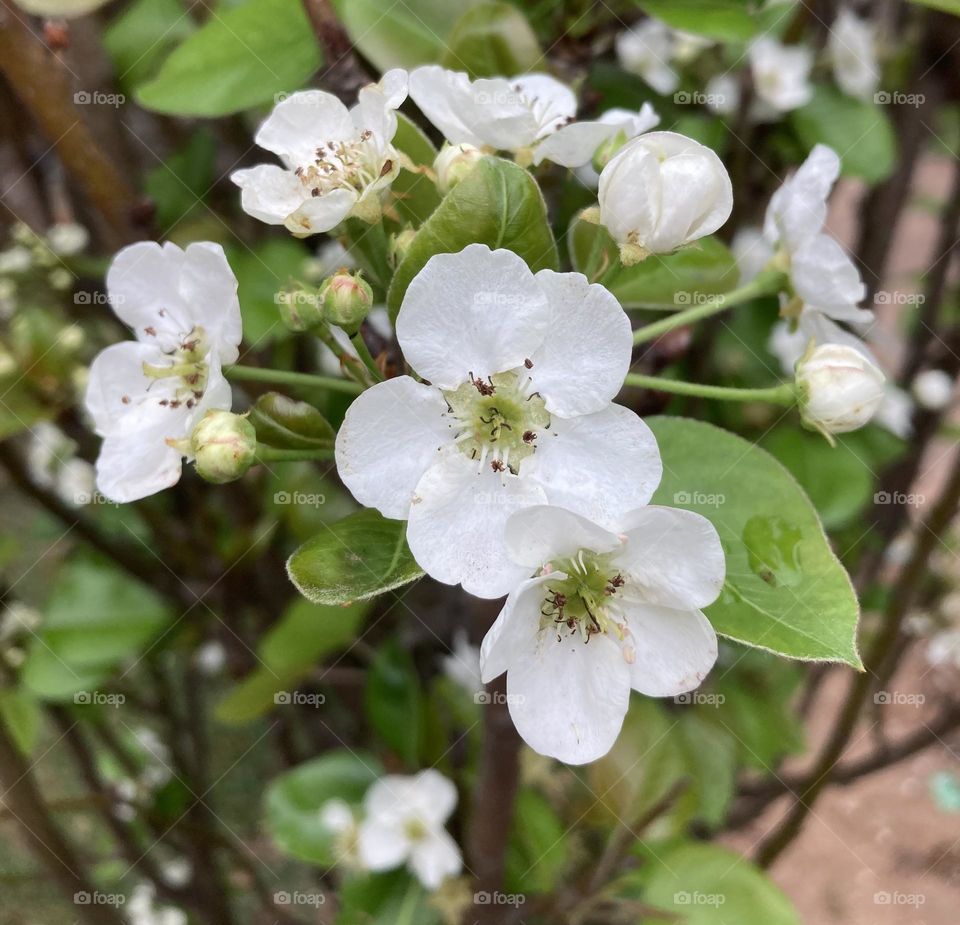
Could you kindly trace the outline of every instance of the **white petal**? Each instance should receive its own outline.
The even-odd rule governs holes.
[[[222,364],[234,363],[238,356],[238,346],[242,338],[242,321],[237,293],[238,284],[221,246],[210,242],[196,242],[187,246],[181,268],[180,289],[184,301],[189,307],[193,321],[204,328],[210,348],[216,351]]]
[[[169,362],[158,345],[127,341],[108,346],[95,357],[90,367],[85,398],[85,407],[93,419],[96,432],[102,436],[119,431],[132,431],[151,426],[156,419],[160,400],[173,397],[177,385],[172,379],[149,380],[143,373],[144,364],[163,366]]]
[[[543,491],[529,480],[494,471],[486,465],[477,472],[477,464],[455,449],[442,453],[440,460],[430,467],[417,485],[409,513],[407,540],[416,561],[431,577],[448,584],[462,584],[464,590],[479,597],[496,598],[508,593],[517,583],[528,576],[529,570],[512,562],[508,556],[505,543],[505,525],[510,514],[521,508],[546,501]]]
[[[507,695],[509,711],[519,734],[537,752],[571,764],[582,764],[595,760],[608,752],[615,742],[628,707],[631,674],[619,646],[606,635],[593,636],[588,644],[562,627],[560,642],[552,631],[541,632],[536,648],[527,647],[517,653],[507,674]]]
[[[429,890],[436,890],[446,878],[459,874],[462,868],[462,859],[458,845],[446,831],[442,830],[431,831],[428,836],[414,843],[410,856],[409,866],[425,888]]]
[[[355,819],[353,811],[343,799],[333,798],[324,803],[320,809],[319,816],[320,824],[330,832],[338,834],[349,832],[355,826]]]
[[[656,440],[648,427],[633,411],[612,403],[602,411],[568,420],[554,418],[550,429],[541,432],[536,452],[521,464],[521,474],[543,487],[548,503],[569,509],[609,529],[615,529],[623,512],[647,504],[661,479],[662,466]]]
[[[561,128],[536,145],[533,155],[533,164],[539,164],[545,160],[570,168],[579,167],[590,162],[601,144],[620,130],[618,126],[597,122],[584,121],[571,123]]]
[[[354,136],[355,128],[349,112],[342,102],[334,95],[323,91],[309,90],[292,94],[278,104],[256,133],[255,140],[258,145],[284,158],[288,166],[304,166],[314,161],[316,149],[322,143],[347,140]]]
[[[440,826],[451,816],[457,804],[458,796],[456,788],[452,781],[434,769],[428,768],[415,775],[411,781],[415,794],[413,802],[420,817],[433,825]]]
[[[560,507],[549,505],[538,505],[517,512],[507,521],[506,540],[511,559],[533,570],[560,559],[570,558],[581,550],[591,550],[597,552],[607,552],[617,549],[621,544],[617,534],[595,524],[586,518]]]
[[[537,137],[542,138],[556,131],[576,116],[577,106],[576,96],[569,86],[547,74],[533,73],[509,78],[509,85],[520,90],[535,118],[538,126]]]
[[[246,213],[268,224],[283,225],[288,217],[298,209],[310,194],[294,173],[277,165],[260,165],[252,168],[234,171],[229,179],[241,189],[241,206]]]
[[[798,295],[806,302],[819,307],[854,305],[865,298],[866,290],[856,266],[837,241],[825,234],[820,234],[805,243],[793,253],[791,260],[791,280]]]
[[[628,625],[633,638],[635,657],[629,668],[631,687],[646,696],[667,697],[687,692],[699,686],[714,664],[717,656],[717,637],[711,625],[704,615],[697,610],[684,610],[628,603],[624,608]]]
[[[534,362],[529,374],[550,412],[566,417],[602,410],[619,393],[629,368],[633,344],[629,318],[613,295],[599,284],[592,284],[580,273],[559,273],[546,269],[536,273],[536,280],[547,296],[550,310],[550,325],[543,343],[529,358]]]
[[[177,483],[181,475],[182,454],[164,443],[169,430],[163,420],[158,420],[151,429],[127,433],[116,433],[104,438],[96,464],[96,482],[99,492],[105,497],[117,503],[129,503],[159,492]]]
[[[305,198],[294,212],[286,218],[284,225],[295,235],[302,236],[330,231],[347,218],[359,199],[358,193],[351,189],[335,189],[320,196]]]
[[[620,529],[628,538],[623,550],[615,559],[628,575],[628,581],[623,590],[624,596],[654,604],[680,608],[702,608],[716,600],[723,586],[725,574],[725,558],[717,531],[709,520],[695,512],[660,506],[648,506],[628,513],[621,521]]]
[[[466,74],[447,70],[436,65],[429,65],[415,68],[409,75],[409,95],[432,124],[436,126],[451,144],[467,143],[480,147],[487,143],[485,139],[479,137],[472,126],[464,122],[464,117],[474,113],[475,102],[471,82]]]
[[[438,460],[440,449],[451,442],[453,433],[444,415],[448,407],[438,390],[418,383],[409,376],[401,376],[377,384],[360,395],[349,408],[336,439],[336,461],[340,478],[361,504],[378,509],[387,518],[402,519],[407,518],[414,489],[428,467]]]
[[[430,259],[408,286],[396,323],[397,338],[408,362],[418,374],[443,390],[455,388],[472,372],[478,379],[521,366],[544,340],[550,317],[547,299],[524,260],[507,249],[492,251],[484,244],[472,244],[456,254],[437,254]]]
[[[382,146],[391,140],[396,132],[397,122],[395,111],[406,98],[408,86],[406,71],[400,69],[394,69],[384,74],[380,82],[364,87],[359,91],[357,104],[351,111],[351,116],[359,133],[365,130],[372,131],[378,143]]]
[[[362,821],[358,830],[358,854],[363,865],[371,871],[382,871],[397,867],[407,859],[410,853],[410,842],[404,833],[400,823],[385,825],[375,817]]]
[[[564,579],[565,573],[558,572],[550,575],[537,576],[522,582],[510,592],[498,617],[486,634],[482,642],[480,655],[481,667],[481,680],[485,684],[507,671],[514,660],[525,649],[535,646],[544,598],[543,584],[548,581]]]

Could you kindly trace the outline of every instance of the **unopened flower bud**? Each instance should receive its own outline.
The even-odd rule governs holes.
[[[327,321],[341,328],[348,334],[355,334],[372,307],[373,297],[371,288],[359,273],[352,273],[345,269],[341,269],[322,283],[320,295],[324,316]]]
[[[885,377],[877,366],[853,347],[837,344],[824,344],[810,350],[798,361],[796,369],[796,383],[802,422],[809,428],[819,431],[829,438],[832,434],[849,432],[864,426],[881,406],[885,392]]]
[[[938,411],[948,406],[952,398],[955,382],[945,371],[934,369],[929,369],[918,374],[912,384],[912,392],[918,404],[925,410]]]
[[[293,286],[276,293],[275,298],[281,318],[286,327],[295,332],[302,332],[312,329],[324,321],[321,297],[315,289],[308,289],[301,286]]]
[[[445,195],[471,171],[477,162],[485,156],[481,149],[473,145],[465,143],[464,144],[450,145],[444,147],[437,156],[434,163],[434,168],[437,178],[437,186],[441,193]]]
[[[218,484],[234,480],[242,476],[255,462],[257,442],[255,429],[245,416],[222,410],[209,410],[194,429],[191,438],[191,448],[194,455],[197,472],[206,480]]]
[[[398,266],[403,260],[410,248],[417,234],[416,229],[410,228],[406,228],[390,237],[388,245],[388,253],[390,261],[393,267]]]

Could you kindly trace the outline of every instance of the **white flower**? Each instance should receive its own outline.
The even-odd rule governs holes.
[[[731,182],[722,161],[712,150],[685,136],[670,132],[652,132],[640,136],[627,143],[604,167],[599,182],[600,221],[620,245],[623,263],[635,262],[650,254],[670,253],[680,247],[717,230],[729,217],[733,203]]]
[[[773,256],[773,248],[764,236],[760,228],[755,226],[748,226],[737,231],[731,243],[731,250],[737,265],[739,276],[739,283],[743,285],[757,276],[766,266]],[[793,360],[788,367],[793,369]]]
[[[375,782],[364,797],[365,816],[359,827],[358,842],[360,859],[367,868],[374,871],[388,870],[405,863],[427,890],[436,890],[446,877],[458,875],[462,867],[462,858],[457,844],[443,827],[457,804],[457,792],[452,782],[435,770],[427,769],[411,777],[388,775]]]
[[[337,864],[356,869],[361,869],[365,866],[359,855],[359,836],[360,826],[353,809],[343,799],[335,798],[325,802],[321,807],[319,813],[320,824],[334,836],[334,848]]]
[[[400,69],[388,71],[378,83],[361,89],[356,106],[348,110],[336,96],[322,91],[305,91],[293,94],[279,103],[254,136],[257,145],[278,155],[284,166],[266,165],[235,171],[230,179],[242,189],[241,203],[245,212],[269,224],[283,225],[297,237],[330,230],[352,215],[373,223],[381,216],[381,196],[401,169],[401,156],[391,143],[397,128],[396,110],[407,96],[407,74]]]
[[[681,30],[673,30],[672,59],[682,64],[690,63],[704,50],[713,46],[715,42],[710,38]]]
[[[741,97],[740,83],[735,75],[727,73],[714,76],[707,83],[704,90],[706,108],[715,114],[722,115],[730,115],[739,109]]]
[[[465,73],[450,71],[435,65],[418,67],[410,73],[410,96],[428,119],[440,130],[450,145],[470,145],[490,153],[497,151],[511,152],[520,163],[541,163],[544,159],[571,168],[587,163],[604,141],[616,134],[618,126],[598,121],[575,122],[577,103],[573,90],[547,74],[527,74],[511,78],[493,78],[471,81]]]
[[[871,99],[879,84],[880,73],[876,55],[876,39],[873,25],[867,20],[860,18],[848,8],[841,8],[829,31],[827,50],[832,63],[835,80],[845,94],[867,101]]]
[[[465,692],[472,696],[484,688],[480,676],[480,652],[478,647],[471,644],[465,631],[461,627],[454,635],[453,645],[450,654],[443,656],[442,662],[444,673]]]
[[[954,668],[960,668],[960,629],[950,628],[937,633],[929,640],[927,650],[927,658],[930,664],[935,667],[941,667],[946,666]]]
[[[660,121],[660,117],[649,102],[644,102],[638,112],[622,108],[612,108],[599,115],[598,122],[617,126],[617,133],[609,139],[595,152],[593,160],[575,169],[575,173],[580,182],[590,189],[596,189],[599,182],[598,168],[602,168],[624,143],[654,128]]]
[[[47,232],[46,239],[49,248],[56,254],[62,256],[72,256],[81,252],[87,245],[89,241],[89,232],[85,227],[74,222],[54,224]]]
[[[852,431],[864,426],[882,404],[885,392],[885,378],[880,369],[855,348],[839,344],[822,344],[811,351],[797,363],[796,380],[801,417],[806,427],[822,432],[825,436]]]
[[[434,161],[434,168],[437,178],[437,185],[440,192],[445,194],[471,171],[477,162],[486,156],[483,149],[467,143],[444,145]]]
[[[528,575],[526,570],[508,559],[503,539],[504,524],[513,510],[550,500],[607,523],[620,509],[647,503],[661,476],[661,462],[653,434],[634,412],[610,403],[621,387],[631,359],[631,330],[626,314],[609,291],[578,274],[543,270],[534,275],[518,255],[473,243],[458,254],[435,254],[410,284],[397,319],[396,335],[408,363],[429,385],[403,375],[367,389],[349,408],[335,444],[339,476],[361,504],[378,509],[385,517],[408,520],[407,537],[413,556],[429,575],[481,597],[499,597]]]
[[[884,391],[883,399],[873,418],[874,422],[899,438],[905,440],[909,438],[913,431],[913,423],[914,403],[908,394],[888,381]]]
[[[810,72],[813,65],[813,55],[809,48],[798,45],[784,45],[769,36],[762,36],[751,43],[748,52],[758,106],[755,114],[758,118],[769,120],[776,118],[779,114],[796,109],[806,104],[812,98],[813,90],[809,80]]]
[[[936,369],[929,369],[919,373],[914,379],[911,388],[912,392],[918,403],[923,409],[938,411],[947,407],[951,402],[954,390],[955,382],[945,371]]]
[[[155,886],[151,883],[140,883],[134,887],[125,907],[125,915],[130,921],[132,925],[186,925],[188,920],[187,916],[182,910],[168,906],[159,906],[155,904]]]
[[[207,242],[193,243],[183,250],[171,243],[140,242],[118,252],[107,274],[108,299],[116,315],[133,330],[137,340],[118,343],[103,350],[91,364],[85,402],[98,434],[104,438],[97,463],[97,488],[108,498],[121,503],[140,499],[175,484],[180,478],[183,456],[190,456],[189,438],[194,426],[209,408],[230,409],[231,391],[220,366],[236,362],[242,330],[236,280],[219,245]]]
[[[94,468],[88,462],[75,456],[76,444],[56,426],[48,422],[38,422],[31,430],[31,439],[27,450],[26,461],[33,481],[42,487],[52,489],[62,501],[73,506],[80,506],[89,502],[93,495],[95,480]]]
[[[618,34],[615,41],[615,49],[621,67],[626,71],[641,76],[658,94],[665,95],[672,93],[679,85],[679,77],[670,64],[674,54],[674,40],[672,32],[667,25],[657,19],[647,18],[633,27]]]
[[[628,706],[631,689],[656,697],[676,696],[698,687],[717,658],[717,636],[700,609],[715,601],[724,583],[725,561],[719,538],[711,522],[693,512],[651,505],[623,514],[613,531],[560,507],[538,506],[516,513],[507,524],[507,542],[512,558],[537,575],[515,588],[481,646],[482,678],[486,683],[507,671],[507,703],[518,732],[535,751],[578,765],[603,756],[615,742]]]

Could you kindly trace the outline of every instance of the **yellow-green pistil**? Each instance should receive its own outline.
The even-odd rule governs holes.
[[[539,393],[526,391],[530,388],[530,378],[512,371],[497,374],[485,379],[471,378],[456,389],[444,392],[450,411],[460,425],[456,440],[462,452],[482,466],[488,459],[494,471],[508,470],[517,475],[521,461],[535,452],[537,440],[541,432],[550,426],[550,416]]]
[[[172,362],[169,366],[157,366],[145,363],[142,368],[145,376],[155,380],[174,378],[180,379],[173,398],[165,397],[158,401],[161,406],[177,409],[183,406],[191,409],[201,399],[206,389],[208,375],[206,335],[202,327],[195,327],[185,338],[179,347],[170,354]]]
[[[625,578],[612,562],[610,556],[581,549],[574,557],[551,564],[551,571],[562,573],[567,577],[544,583],[545,594],[541,607],[540,629],[556,631],[559,640],[566,628],[570,635],[577,634],[586,644],[592,635],[611,632],[621,642],[628,631],[614,603],[616,596],[625,583]]]

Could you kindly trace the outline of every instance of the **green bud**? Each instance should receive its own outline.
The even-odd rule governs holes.
[[[209,410],[193,430],[190,441],[198,474],[207,481],[217,484],[225,483],[239,478],[253,465],[256,456],[257,442],[255,429],[245,416],[222,410]]]
[[[278,306],[281,318],[286,327],[295,332],[303,332],[311,329],[324,322],[322,306],[322,299],[316,290],[296,285],[279,291],[275,295],[275,301]]]
[[[388,247],[388,253],[391,264],[395,267],[399,265],[406,255],[416,236],[417,232],[414,228],[408,228],[390,236]]]
[[[445,145],[435,159],[434,166],[439,191],[443,196],[447,193],[461,181],[485,155],[483,150],[470,144]]]
[[[372,289],[359,273],[352,273],[346,269],[342,269],[324,281],[319,293],[325,319],[330,323],[342,328],[345,332],[351,335],[357,332],[372,306],[373,302]]]
[[[619,151],[628,140],[625,132],[621,130],[602,143],[593,156],[592,163],[593,169],[598,173],[600,173],[613,156]]]

